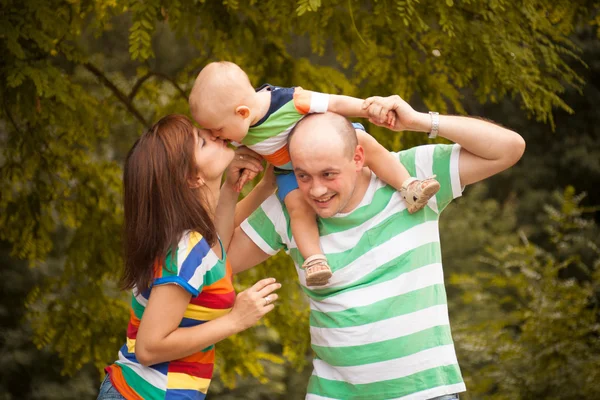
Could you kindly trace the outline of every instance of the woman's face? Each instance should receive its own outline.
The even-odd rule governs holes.
[[[233,159],[235,151],[228,147],[224,140],[215,138],[206,130],[194,128],[195,152],[195,158],[197,167],[201,178],[208,182],[215,180],[220,180],[224,172]]]

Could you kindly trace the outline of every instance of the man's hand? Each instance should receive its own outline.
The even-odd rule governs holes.
[[[420,113],[416,112],[411,106],[398,95],[393,95],[388,97],[382,97],[376,96],[365,99],[362,107],[367,110],[369,117],[369,121],[379,126],[382,126],[395,131],[411,130],[414,131],[427,131],[419,122]]]

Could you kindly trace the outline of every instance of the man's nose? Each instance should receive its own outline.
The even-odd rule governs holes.
[[[316,198],[322,196],[327,193],[327,188],[323,185],[321,184],[319,180],[314,180],[310,190],[310,195]]]

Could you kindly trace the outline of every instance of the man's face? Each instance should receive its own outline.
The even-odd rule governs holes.
[[[362,167],[363,160],[360,155],[352,157],[344,150],[344,146],[340,144],[336,134],[330,132],[329,140],[320,140],[320,143],[312,145],[296,143],[291,151],[292,162],[298,182],[299,188],[307,201],[315,211],[320,218],[328,218],[338,213],[351,211],[351,200],[354,193],[358,174]]]

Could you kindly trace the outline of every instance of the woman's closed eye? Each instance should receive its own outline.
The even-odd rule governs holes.
[[[205,143],[205,139],[201,136],[199,131],[196,131],[196,134],[198,139],[198,143],[200,147],[204,147]]]

